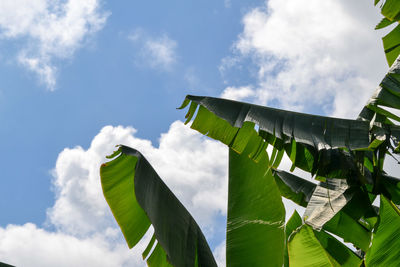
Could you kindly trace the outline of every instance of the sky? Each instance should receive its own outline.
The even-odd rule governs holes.
[[[189,210],[202,228],[219,264],[224,267],[225,219],[226,215],[228,150],[224,145],[204,137],[182,123],[186,111],[176,110],[187,94],[221,97],[303,112],[354,119],[388,69],[381,42],[382,33],[373,30],[380,19],[379,11],[368,1],[320,0],[224,0],[188,1],[22,0],[2,0],[0,4],[0,143],[1,154],[0,205],[0,261],[20,266],[146,266],[140,257],[146,240],[132,250],[128,249],[101,192],[98,168],[117,143],[137,148],[144,154],[167,184]],[[282,164],[288,166],[287,158]]]

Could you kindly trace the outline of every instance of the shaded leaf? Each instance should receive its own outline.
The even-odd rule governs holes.
[[[268,165],[268,159],[264,150],[258,163],[248,157],[249,151],[244,151],[241,155],[230,149],[229,158],[229,182],[228,203],[227,226],[226,254],[227,266],[265,266],[267,262],[269,266],[282,266],[285,240],[284,231],[285,211],[280,194]],[[250,141],[259,138],[253,129],[254,134]]]
[[[217,266],[212,253],[199,227],[190,214],[168,188],[140,152],[122,145],[119,149],[121,153],[118,157],[102,165],[100,169],[101,181],[104,195],[119,225],[130,248],[134,246],[145,234],[151,223],[154,228],[154,234],[157,240],[156,247],[148,258],[149,266],[187,266],[195,266],[195,261],[200,266]]]
[[[245,148],[248,141],[246,132],[256,124],[259,126],[259,135],[268,143],[280,150],[284,147],[295,166],[310,172],[327,177],[344,178],[358,171],[351,154],[339,148],[344,148],[352,150],[360,150],[367,149],[369,145],[369,122],[332,118],[286,111],[218,98],[193,96],[187,96],[183,104],[194,102],[200,106],[196,117],[193,122],[191,127],[206,135],[223,142],[239,153]]]
[[[379,224],[376,231],[373,235],[372,244],[370,249],[367,253],[365,262],[367,266],[400,266],[400,249],[399,251],[400,243],[400,211],[395,205],[384,197],[381,195],[380,202]]]
[[[278,186],[282,196],[286,198],[291,200],[297,204],[301,206],[306,207],[317,185],[307,180],[287,172],[278,170],[274,170],[273,172],[275,179],[275,181]]]

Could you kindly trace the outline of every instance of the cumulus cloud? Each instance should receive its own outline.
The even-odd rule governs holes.
[[[124,243],[112,244],[102,236],[94,236],[82,239],[60,232],[50,232],[40,228],[30,223],[21,226],[17,225],[9,225],[5,228],[0,228],[0,257],[1,261],[17,266],[81,266],[102,266],[106,267],[113,266],[146,266],[141,259],[140,250],[129,251]],[[143,250],[145,244],[141,244]]]
[[[55,1],[45,0],[5,0],[0,2],[0,38],[7,40],[23,40],[24,44],[16,57],[19,63],[37,74],[42,82],[52,91],[56,84],[57,68],[54,61],[72,57],[76,50],[83,45],[87,37],[100,30],[104,25],[107,19],[108,13],[100,11],[100,0],[71,0],[63,1],[59,0]]]
[[[223,92],[221,95],[222,98],[234,100],[239,101],[246,99],[250,97],[254,97],[256,95],[254,89],[250,86],[243,86],[241,87],[227,87]]]
[[[177,59],[176,48],[177,50],[177,42],[169,37],[166,33],[159,36],[155,37],[149,35],[142,29],[137,29],[127,37],[131,40],[133,44],[139,48],[138,52],[135,59],[138,65],[145,65],[154,69],[166,71],[170,71],[174,64],[176,63]]]
[[[141,151],[170,188],[189,210],[200,225],[207,236],[212,239],[217,226],[226,227],[216,222],[226,214],[227,184],[227,148],[218,142],[210,140],[186,126],[181,121],[176,121],[170,127],[169,131],[161,135],[158,148],[148,140],[135,137],[136,130],[132,127],[106,126],[94,137],[89,148],[76,147],[64,149],[59,155],[52,173],[55,195],[55,204],[48,209],[46,226],[55,229],[55,232],[29,223],[22,225],[9,225],[0,229],[0,260],[21,266],[75,266],[145,266],[140,255],[149,240],[150,234],[133,251],[129,250],[102,194],[99,173],[100,164],[105,161],[105,156],[115,150],[115,144],[125,144]]]
[[[311,111],[320,110],[333,116],[352,117],[356,116],[384,74],[387,69],[379,37],[373,29],[375,25],[381,19],[378,10],[374,9],[372,4],[360,0],[351,2],[342,0],[317,1],[293,0],[286,1],[270,0],[264,6],[253,9],[246,14],[243,19],[244,28],[234,45],[234,55],[230,58],[223,60],[220,70],[226,72],[233,68],[232,62],[238,63],[244,59],[249,59],[257,66],[257,75],[254,85],[252,101],[263,104],[273,104],[284,108]],[[230,90],[230,94],[243,89],[240,87]]]

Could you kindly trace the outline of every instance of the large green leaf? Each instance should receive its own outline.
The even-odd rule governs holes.
[[[400,218],[400,210],[391,202],[381,195],[380,202],[379,224],[376,231],[373,235],[372,244],[370,249],[366,255],[366,266],[400,266]]]
[[[288,248],[288,244],[290,237],[291,234],[298,228],[303,224],[301,223],[303,223],[301,218],[297,211],[295,210],[290,218],[286,224],[285,229],[285,234],[286,238],[284,256],[284,266],[287,267],[289,266],[289,259]]]
[[[115,159],[102,165],[100,169],[101,181],[104,195],[119,225],[130,248],[134,246],[145,234],[151,223],[154,228],[154,234],[158,243],[147,261],[148,265],[157,267],[170,265],[177,266],[217,266],[214,258],[201,230],[193,218],[160,178],[148,162],[137,150],[121,145],[118,151],[112,155]],[[147,248],[144,255],[148,254]]]
[[[289,241],[288,249],[289,251],[289,262],[291,267],[320,266],[359,266],[362,260],[356,256],[353,252],[333,237],[322,230],[321,232],[314,231],[309,225],[304,225],[295,233],[293,233]]]
[[[227,266],[282,266],[285,240],[284,231],[285,211],[278,188],[275,183],[271,170],[268,167],[268,160],[265,150],[262,152],[258,162],[250,159],[248,150],[240,154],[230,149],[229,158],[229,184],[228,203],[227,226],[226,254]],[[257,136],[254,130],[254,134],[251,138],[250,143],[253,139],[257,143]]]
[[[369,145],[369,123],[364,121],[349,120],[325,117],[281,110],[229,100],[209,97],[187,96],[181,107],[182,109],[190,103],[190,107],[187,116],[187,123],[194,116],[197,106],[200,106],[191,127],[206,135],[223,142],[239,153],[245,148],[248,141],[247,132],[256,123],[259,127],[259,135],[268,143],[279,149],[284,148],[293,162],[296,166],[312,173],[327,177],[345,178],[358,172],[359,168],[355,165],[353,157],[347,150],[360,150],[367,149]]]

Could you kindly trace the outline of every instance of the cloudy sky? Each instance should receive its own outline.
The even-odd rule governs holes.
[[[132,250],[128,249],[102,196],[99,178],[99,167],[116,144],[126,144],[140,150],[199,222],[220,264],[224,258],[224,222],[226,213],[227,181],[227,148],[194,132],[182,123],[185,112],[176,110],[187,94],[218,96],[297,111],[351,118],[355,117],[387,70],[380,38],[383,33],[372,30],[381,18],[371,1],[319,0],[239,0],[176,1],[36,0],[2,0],[0,4],[0,145],[1,152],[0,207],[0,261],[21,266],[144,266],[140,256],[144,243]]]

